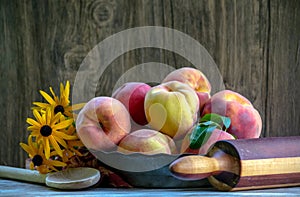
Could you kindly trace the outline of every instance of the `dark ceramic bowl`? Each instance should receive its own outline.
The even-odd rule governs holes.
[[[207,179],[191,181],[180,180],[174,177],[169,170],[169,166],[174,160],[185,155],[175,155],[163,154],[147,155],[139,153],[125,154],[118,152],[110,152],[96,151],[90,150],[90,152],[96,156],[101,162],[113,169],[113,171],[117,172],[127,181],[134,187],[157,188],[200,188],[211,187]]]

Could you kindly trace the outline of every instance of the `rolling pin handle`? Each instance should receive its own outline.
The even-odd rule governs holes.
[[[182,157],[176,160],[170,164],[169,169],[173,175],[179,179],[186,180],[198,180],[206,178],[215,175],[219,174],[224,171],[229,172],[236,173],[235,164],[237,159],[219,149],[214,153],[213,157],[210,157],[198,155],[193,155]]]
[[[170,164],[169,168],[173,176],[177,177],[178,179],[187,180],[198,180],[206,178],[210,176],[219,172],[219,168],[218,161],[214,158],[210,158],[205,156],[195,155],[191,155],[189,156],[181,157]]]

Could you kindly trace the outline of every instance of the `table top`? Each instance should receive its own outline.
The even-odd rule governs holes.
[[[173,189],[156,189],[134,188],[108,188],[94,187],[83,190],[69,191],[55,190],[57,189],[50,188],[43,185],[5,179],[0,179],[0,196],[54,196],[99,196],[103,197],[110,196],[119,196],[117,197],[126,196],[175,196],[225,196],[273,196],[300,196],[300,187],[278,188],[274,189],[252,190],[245,191],[225,192],[217,191],[212,188],[195,188]]]

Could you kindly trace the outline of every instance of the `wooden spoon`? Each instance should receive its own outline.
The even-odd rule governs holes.
[[[45,184],[50,187],[59,189],[68,190],[81,189],[89,187],[95,185],[100,179],[100,173],[97,169],[84,167],[74,168],[69,168],[62,171],[45,174],[41,174],[36,170],[32,170],[12,167],[4,166],[0,166],[0,177],[30,182]]]

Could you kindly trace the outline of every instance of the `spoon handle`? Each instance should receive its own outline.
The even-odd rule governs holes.
[[[0,178],[5,178],[17,180],[30,182],[39,183],[45,184],[46,175],[44,174],[40,174],[39,171],[13,167],[5,166],[0,165]]]

